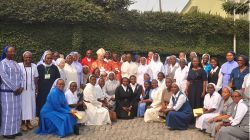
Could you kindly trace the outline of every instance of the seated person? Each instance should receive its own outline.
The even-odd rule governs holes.
[[[173,82],[172,78],[170,77],[166,77],[164,81],[165,81],[162,93],[161,105],[161,109],[159,111],[159,116],[164,118],[165,120],[166,114],[165,115],[164,110],[166,110],[168,105],[170,101],[170,99],[172,95],[171,90],[171,86]]]
[[[60,137],[64,137],[73,133],[74,133],[74,130],[78,130],[75,128],[77,127],[76,122],[76,118],[72,115],[76,113],[76,111],[75,110],[70,108],[68,105],[66,98],[65,99],[64,88],[65,84],[63,79],[57,79],[54,83],[48,95],[46,102],[42,108],[40,114],[39,129],[37,130],[37,134],[56,134],[60,136]],[[77,132],[75,131],[75,133],[79,133]]]
[[[102,106],[102,103],[98,101],[98,91],[96,87],[96,78],[94,75],[90,75],[88,81],[89,82],[86,86],[83,92],[84,93],[84,97],[85,103],[87,107],[87,108],[85,111],[87,115],[87,120],[86,125],[98,125],[111,124],[111,122],[108,109]]]
[[[239,90],[237,90],[232,94],[231,98],[232,96],[233,101],[236,105],[234,108],[232,115],[228,120],[223,120],[223,121],[217,129],[218,132],[216,136],[216,140],[249,140],[249,103],[245,101],[243,101],[243,92]]]
[[[235,104],[234,105],[233,101],[231,97],[232,92],[233,94],[233,90],[229,87],[224,87],[222,90],[222,97],[223,99],[220,105],[220,114],[217,116],[213,118],[208,121],[208,126],[206,132],[211,134],[212,137],[215,137],[216,131],[215,127],[221,123],[223,119],[227,119],[232,116],[232,112]]]
[[[117,88],[115,92],[116,105],[116,109],[115,110],[118,118],[123,119],[133,119],[135,115],[134,113],[134,109],[132,104],[133,98],[133,92],[130,86],[128,86],[129,84],[129,79],[125,77],[123,77],[121,83],[121,85],[117,87]]]
[[[203,131],[207,129],[208,120],[214,117],[219,115],[221,99],[221,95],[216,91],[216,87],[214,83],[209,83],[207,86],[207,93],[204,98],[203,114],[196,119],[196,125],[195,123],[196,128],[201,129],[199,130]]]
[[[145,81],[144,84],[144,88],[145,90],[142,94],[140,98],[140,100],[138,104],[138,108],[137,115],[139,117],[143,117],[147,107],[152,103],[151,92],[152,91],[151,88],[151,82],[149,81]]]
[[[79,97],[78,98],[77,91],[77,83],[72,81],[69,82],[69,87],[67,89],[65,93],[65,96],[70,107],[76,110],[77,112],[81,117],[81,119],[77,119],[79,120],[77,122],[81,124],[85,123],[87,121],[87,117],[85,111],[83,110],[87,109],[87,108],[83,100],[83,96]]]
[[[149,106],[148,107],[144,115],[144,121],[147,122],[160,122],[164,121],[159,117],[159,111],[161,108],[161,106],[162,92],[163,91],[158,88],[158,81],[154,79],[153,81],[152,79],[152,90],[151,94],[152,100],[153,100],[151,105]]]
[[[176,83],[173,83],[171,86],[171,91],[173,94],[171,97],[170,102],[168,105],[167,109],[164,112],[167,114],[166,119],[166,125],[172,129],[184,130],[188,128],[189,121],[193,118],[192,108],[191,107],[186,95],[181,92],[180,89]]]

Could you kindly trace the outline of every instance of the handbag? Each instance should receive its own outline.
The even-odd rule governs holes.
[[[110,119],[112,122],[116,122],[117,120],[117,116],[116,112],[112,111],[109,111]]]

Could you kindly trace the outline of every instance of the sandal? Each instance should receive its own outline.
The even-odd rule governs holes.
[[[26,125],[24,124],[21,125],[21,130],[23,131],[27,131],[28,129]]]
[[[25,126],[27,126],[27,128],[31,130],[32,128],[33,130],[33,126],[29,123]]]

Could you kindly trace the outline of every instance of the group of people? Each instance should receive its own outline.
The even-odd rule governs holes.
[[[18,63],[14,60],[15,56],[15,48],[11,46],[5,46],[1,58],[0,67],[1,89],[0,87],[1,123],[0,132],[3,137],[11,139],[22,135],[21,130],[25,131],[33,129],[31,122],[35,117],[39,117],[39,129],[35,132],[38,134],[56,134],[62,137],[69,135],[73,133],[78,134],[80,124],[91,125],[101,125],[110,124],[118,119],[132,119],[135,117],[144,117],[144,121],[148,123],[153,122],[164,122],[169,129],[174,129],[183,130],[187,129],[189,124],[195,123],[195,127],[204,132],[209,134],[219,140],[232,138],[239,139],[249,139],[249,101],[250,87],[249,64],[248,58],[243,55],[236,56],[234,52],[230,51],[226,54],[226,62],[220,66],[218,59],[214,57],[210,58],[210,54],[202,54],[201,60],[194,51],[189,54],[189,63],[184,52],[180,52],[178,58],[174,55],[168,56],[162,64],[159,53],[149,52],[147,57],[138,55],[133,56],[129,53],[123,54],[120,58],[117,53],[112,53],[101,48],[96,51],[97,59],[93,58],[92,50],[86,50],[86,56],[80,60],[80,54],[77,52],[71,52],[64,59],[64,55],[50,50],[45,51],[40,60],[37,64],[32,63],[32,53],[28,51],[23,52],[23,61]],[[193,109],[203,108],[203,113],[194,118]]]

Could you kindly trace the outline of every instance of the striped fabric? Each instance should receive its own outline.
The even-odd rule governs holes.
[[[23,79],[21,74],[21,70],[19,66],[15,61],[5,59],[0,62],[0,75],[2,80],[0,96],[1,98],[1,125],[0,134],[3,135],[12,135],[17,133],[20,132],[21,120],[21,97],[20,95],[16,96],[12,91],[14,91],[20,87],[22,87],[22,81]]]

